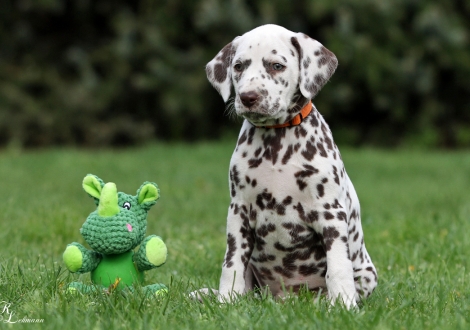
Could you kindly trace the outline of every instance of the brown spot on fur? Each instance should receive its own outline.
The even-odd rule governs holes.
[[[306,148],[301,153],[303,157],[309,161],[311,161],[314,157],[317,151],[317,150],[313,144],[308,141],[306,144]]]
[[[240,183],[239,173],[237,169],[237,165],[234,165],[231,170],[230,173],[230,179],[237,187]]]
[[[236,196],[236,192],[235,185],[234,183],[231,183],[231,197],[235,197]]]
[[[299,60],[299,70],[300,68],[300,62],[303,57],[303,50],[299,43],[297,38],[292,36],[291,41],[292,44],[296,50],[298,54]]]
[[[244,143],[247,139],[247,134],[246,129],[242,134],[238,140],[237,145],[238,146],[239,146]]]
[[[282,159],[282,164],[287,164],[293,153],[293,146],[291,145],[289,145]]]
[[[327,148],[332,151],[334,150],[333,146],[333,142],[332,141],[328,135],[325,135],[325,143],[327,144]]]
[[[337,199],[336,198],[334,204],[331,205],[331,206],[333,209],[342,208],[341,204],[339,203]]]
[[[340,185],[340,182],[337,169],[336,166],[333,166],[333,168],[334,182],[338,185]]]
[[[302,180],[298,179],[297,181],[296,179],[296,183],[298,186],[300,191],[302,191],[308,186],[306,182]]]
[[[307,223],[312,223],[319,220],[319,216],[318,212],[314,210],[309,212],[310,213],[306,214],[304,209],[301,203],[299,202],[298,204],[294,206],[294,209],[297,210],[298,214],[300,219]]]
[[[324,144],[318,143],[317,142],[317,147],[319,151],[319,154],[323,157],[327,158],[327,156],[328,156],[326,151],[323,145]]]
[[[307,219],[308,219],[307,221],[308,223],[312,223],[316,221],[318,221],[319,217],[319,215],[317,211],[312,211],[307,214]]]
[[[317,274],[320,270],[315,263],[311,263],[309,264],[300,265],[298,271],[301,275],[306,276]]]
[[[291,272],[296,270],[296,266],[291,266],[290,269],[285,267],[280,266],[276,266],[272,269],[276,272],[282,275],[287,278],[293,278],[294,276],[295,275]]]
[[[254,135],[255,133],[255,129],[256,129],[255,127],[251,127],[248,132],[248,139],[247,144],[250,145],[252,144]]]
[[[284,128],[280,128],[282,129],[277,129],[273,132],[276,134],[265,136],[263,139],[263,145],[265,149],[264,155],[262,156],[268,160],[271,160],[273,164],[276,164],[280,150],[282,149],[282,140],[285,136],[286,132]]]
[[[291,196],[287,196],[282,202],[283,205],[286,206],[290,205],[292,202],[292,198]]]
[[[257,217],[257,210],[251,207],[251,203],[250,206],[250,210],[249,217],[250,221],[256,221]]]
[[[262,158],[253,158],[249,160],[248,159],[248,164],[250,168],[256,168],[261,164],[262,160]]]
[[[300,126],[296,126],[295,129],[294,133],[297,139],[300,139],[300,137],[306,137],[308,133],[306,129],[304,127]]]
[[[255,262],[264,263],[262,262],[272,261],[276,260],[276,256],[274,255],[270,255],[263,253],[262,253],[256,258],[252,257],[252,260]]]
[[[232,46],[232,43],[228,43],[219,53],[220,54],[217,58],[218,62],[214,66],[213,76],[214,80],[220,83],[224,82],[227,78],[228,72],[228,68],[231,62],[231,58],[235,52]],[[207,68],[206,69],[207,74],[212,74],[212,70],[208,71]]]
[[[262,267],[258,269],[252,265],[253,271],[255,273],[255,277],[259,279],[265,279],[270,281],[274,281],[275,279],[270,269],[266,268],[267,267]]]
[[[327,251],[331,250],[331,247],[335,239],[337,239],[340,235],[338,231],[337,231],[335,227],[327,227],[323,229],[323,238],[325,246],[325,248]]]
[[[318,184],[317,187],[318,196],[321,197],[325,196],[324,195],[324,186],[322,184]]]
[[[274,232],[276,230],[276,226],[274,224],[270,223],[266,225],[266,224],[261,225],[256,231],[257,235],[261,237],[266,237],[270,232]]]
[[[310,165],[306,164],[303,165],[304,169],[304,170],[296,172],[294,175],[297,180],[296,181],[297,185],[298,185],[300,190],[302,191],[307,185],[307,184],[304,180],[305,178],[310,177],[310,176],[319,172],[317,169]]]
[[[244,269],[246,269],[248,265],[249,260],[254,247],[255,239],[254,231],[251,229],[249,219],[247,215],[246,216],[247,210],[247,209],[245,205],[243,205],[242,208],[243,212],[239,215],[243,219],[242,228],[241,226],[240,232],[247,245],[247,249],[246,247],[245,252],[241,257],[241,260],[244,266]]]
[[[315,116],[317,115],[314,115],[310,116],[310,123],[312,127],[317,127],[319,126],[319,122],[317,117]]]
[[[335,216],[331,213],[327,211],[325,211],[323,215],[324,215],[325,220],[331,220],[335,218]]]
[[[344,212],[341,211],[337,213],[337,219],[343,221],[347,222],[347,216],[345,212]]]
[[[359,232],[356,232],[356,233],[353,239],[354,242],[357,241],[357,240],[359,236]]]
[[[233,266],[233,262],[232,259],[235,254],[236,248],[236,241],[235,237],[231,234],[229,233],[227,236],[227,251],[225,261],[225,265],[228,269],[229,268]]]

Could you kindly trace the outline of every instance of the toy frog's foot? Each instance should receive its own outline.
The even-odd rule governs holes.
[[[160,297],[165,295],[168,293],[168,289],[165,285],[161,284],[153,284],[151,285],[150,285],[143,287],[143,289],[146,295],[155,295],[153,296]]]
[[[161,297],[167,294],[168,290],[166,286],[162,284],[154,284],[150,285],[144,286],[142,287],[142,291],[146,297]],[[119,292],[125,296],[129,294],[134,294],[136,290],[133,286],[128,286]]]
[[[69,284],[66,290],[67,293],[71,294],[75,294],[79,293],[86,294],[90,293],[95,289],[92,286],[77,282],[73,282]]]

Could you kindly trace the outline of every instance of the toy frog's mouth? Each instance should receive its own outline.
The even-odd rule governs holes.
[[[132,232],[133,229],[131,224],[128,223],[127,226],[128,231],[131,232]]]

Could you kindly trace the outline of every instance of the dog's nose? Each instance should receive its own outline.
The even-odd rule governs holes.
[[[240,99],[244,106],[248,107],[248,108],[254,105],[258,99],[259,97],[259,96],[256,92],[252,91],[244,93],[242,93],[240,95]]]

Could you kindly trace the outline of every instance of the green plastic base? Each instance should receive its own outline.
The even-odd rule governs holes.
[[[107,288],[111,285],[116,283],[118,278],[120,278],[116,289],[122,289],[126,287],[131,286],[136,282],[143,283],[144,279],[144,275],[143,272],[139,272],[135,266],[133,260],[134,251],[129,251],[125,253],[116,255],[109,255],[103,256],[103,258],[95,270],[91,271],[91,279],[93,283],[102,285]]]

